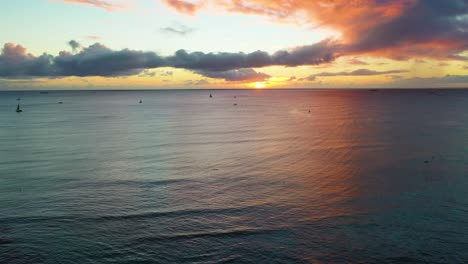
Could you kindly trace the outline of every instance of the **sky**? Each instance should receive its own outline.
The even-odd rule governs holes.
[[[0,90],[22,89],[140,89],[295,88],[468,88],[468,0],[186,0],[16,0],[1,2],[0,19],[3,26],[0,35]]]

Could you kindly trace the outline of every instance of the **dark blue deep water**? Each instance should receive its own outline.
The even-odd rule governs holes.
[[[126,263],[468,263],[468,90],[332,91],[274,90],[227,90],[223,91],[91,91],[69,92],[0,92],[0,264],[45,263],[49,264]],[[14,112],[18,96],[25,112],[19,114]]]

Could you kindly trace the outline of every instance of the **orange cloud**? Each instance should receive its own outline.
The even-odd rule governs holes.
[[[329,28],[341,33],[340,45],[343,49],[339,50],[347,55],[362,54],[400,59],[408,57],[426,57],[442,59],[466,59],[456,55],[468,49],[468,31],[462,29],[468,28],[468,19],[461,19],[468,15],[468,3],[464,0],[443,1],[439,0],[315,0],[233,0],[225,1],[203,0],[204,6],[214,6],[225,11],[253,15],[259,15],[281,20],[287,20],[293,18],[305,18],[304,23],[308,23],[316,27]],[[195,12],[197,8],[192,8],[191,13]]]
[[[179,12],[192,15],[193,14],[198,10],[199,6],[199,5],[192,3],[180,0],[163,0],[164,3],[170,7],[173,8]]]

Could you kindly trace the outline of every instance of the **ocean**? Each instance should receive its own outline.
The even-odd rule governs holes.
[[[41,263],[53,264],[122,263],[468,263],[468,90],[441,90],[216,90],[126,91],[100,91],[0,92],[0,264]],[[18,97],[23,113],[15,113]]]

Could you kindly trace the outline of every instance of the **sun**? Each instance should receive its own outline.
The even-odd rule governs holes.
[[[265,82],[255,82],[254,86],[256,87],[254,88],[260,89],[265,88],[266,85]]]

